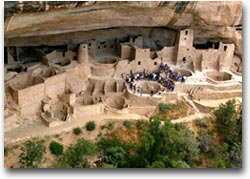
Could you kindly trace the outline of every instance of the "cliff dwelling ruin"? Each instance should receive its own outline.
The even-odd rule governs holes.
[[[157,107],[160,102],[175,102],[181,99],[187,100],[190,105],[200,112],[207,112],[206,100],[217,100],[242,97],[242,67],[241,46],[223,35],[217,36],[211,31],[196,24],[194,19],[188,11],[182,12],[178,19],[173,19],[164,13],[168,7],[161,4],[160,7],[141,7],[148,9],[152,15],[152,23],[143,18],[139,20],[142,14],[139,6],[131,7],[137,13],[136,20],[131,12],[127,17],[124,9],[117,7],[113,10],[108,3],[102,18],[99,13],[97,4],[91,4],[76,8],[68,8],[54,11],[46,8],[41,12],[25,12],[13,14],[5,17],[4,75],[5,99],[4,103],[5,133],[30,123],[38,123],[50,127],[69,124],[76,119],[86,120],[90,117],[106,114],[117,116],[124,114],[137,114],[146,118],[150,116]],[[234,27],[227,29],[241,35],[241,21],[235,16]],[[101,21],[91,18],[91,12],[100,17]],[[170,12],[178,13],[175,9]],[[55,25],[51,24],[56,18]],[[39,17],[39,24],[35,21]],[[218,27],[218,31],[224,31]],[[153,14],[156,10],[158,15]],[[114,19],[110,18],[110,14]]]

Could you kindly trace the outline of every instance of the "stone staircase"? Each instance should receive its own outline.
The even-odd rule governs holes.
[[[200,111],[199,110],[193,102],[192,100],[188,99],[188,96],[183,96],[183,98],[186,102],[187,101],[188,104],[194,109],[196,113],[200,113]]]
[[[203,91],[204,88],[202,87],[195,87],[193,88],[192,88],[186,92],[190,95],[191,99],[197,92],[202,91]]]

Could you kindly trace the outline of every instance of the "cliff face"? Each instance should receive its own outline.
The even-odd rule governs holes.
[[[56,2],[25,2],[21,4],[17,2],[5,2],[5,45],[8,46],[10,45],[19,46],[51,44],[66,44],[85,36],[91,32],[93,34],[102,32],[112,28],[115,34],[124,33],[126,29],[135,27],[138,28],[168,28],[172,29],[189,28],[193,28],[195,33],[195,37],[197,41],[209,38],[218,39],[227,42],[233,42],[236,46],[236,53],[240,58],[242,55],[242,31],[237,29],[242,23],[242,6],[241,2],[220,2]],[[120,29],[116,32],[114,29]]]

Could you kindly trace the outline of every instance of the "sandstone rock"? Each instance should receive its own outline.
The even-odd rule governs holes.
[[[242,34],[236,30],[235,26],[242,25],[242,5],[241,1],[226,2],[222,1],[218,2],[189,2],[185,1],[171,2],[93,2],[71,2],[36,2],[28,2],[23,4],[23,10],[20,10],[20,3],[9,3],[5,2],[5,15],[8,14],[12,17],[5,20],[5,46],[23,46],[32,45],[36,46],[46,44],[50,44],[54,45],[65,44],[72,42],[80,43],[80,39],[85,39],[89,34],[93,37],[104,34],[107,31],[109,35],[105,34],[105,37],[113,35],[112,33],[121,34],[125,33],[130,28],[138,29],[146,27],[154,29],[155,27],[176,29],[183,28],[193,28],[197,38],[213,38],[227,42],[233,42],[236,47],[236,54],[242,58]],[[42,10],[45,5],[49,5],[49,11]],[[22,12],[14,15],[13,12]],[[36,12],[38,11],[46,11],[44,12]]]

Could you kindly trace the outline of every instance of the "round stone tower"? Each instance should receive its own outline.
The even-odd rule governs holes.
[[[88,63],[88,45],[86,44],[80,44],[79,48],[78,49],[78,63],[82,64],[83,63]]]

